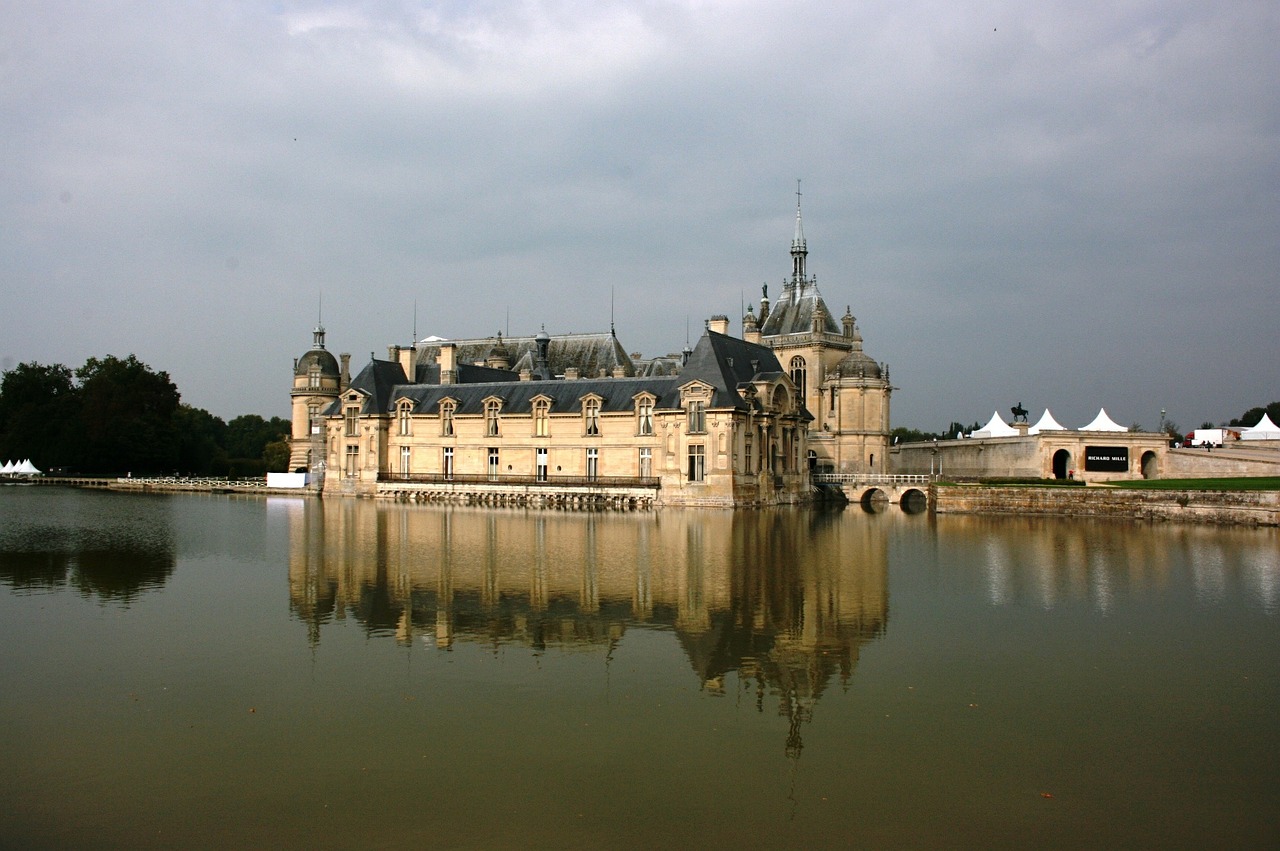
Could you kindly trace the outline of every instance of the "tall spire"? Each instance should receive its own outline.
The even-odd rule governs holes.
[[[793,270],[790,282],[792,286],[805,283],[806,279],[806,271],[805,267],[807,254],[807,245],[802,228],[800,179],[797,179],[797,203],[795,232],[790,252],[793,260]]]

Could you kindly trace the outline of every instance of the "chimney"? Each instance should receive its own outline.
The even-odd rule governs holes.
[[[567,367],[565,371],[565,380],[578,380],[580,376],[579,369],[576,367]]]
[[[728,335],[730,324],[728,317],[722,314],[718,314],[711,317],[707,327],[711,331],[723,335]]]
[[[339,357],[340,359],[340,369],[339,388],[340,392],[345,391],[350,383],[350,361],[351,357],[350,353],[341,353]]]
[[[457,376],[456,353],[456,343],[443,343],[440,348],[439,360],[440,366],[440,385],[451,385],[456,383]]]
[[[402,368],[408,381],[416,383],[415,378],[415,367],[414,365],[416,350],[414,346],[399,349],[400,363]]]

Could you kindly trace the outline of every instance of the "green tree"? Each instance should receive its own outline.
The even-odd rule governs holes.
[[[158,474],[175,471],[179,455],[179,441],[174,419],[179,406],[180,394],[166,372],[155,372],[131,354],[124,360],[111,355],[101,359],[91,357],[75,374],[80,382],[81,402],[80,417],[85,453],[80,463],[85,472],[103,473],[128,471],[141,474]]]
[[[223,476],[227,474],[228,460],[224,446],[225,440],[226,424],[219,418],[202,409],[182,404],[174,414],[174,422],[178,435],[178,470],[184,473],[202,476]]]
[[[0,384],[0,455],[5,460],[31,459],[36,466],[45,470],[74,465],[81,454],[77,423],[81,397],[70,369],[62,364],[44,365],[32,362],[22,364],[4,374]]]
[[[290,442],[286,439],[272,441],[267,444],[264,450],[263,459],[266,472],[286,472],[290,456]]]
[[[256,476],[264,474],[270,468],[265,457],[268,445],[281,440],[287,440],[291,432],[291,423],[277,416],[267,420],[256,414],[238,416],[227,424],[225,445],[232,474],[239,476]],[[287,465],[287,454],[283,465]]]
[[[1261,420],[1264,414],[1270,417],[1271,421],[1280,425],[1280,401],[1276,401],[1264,406],[1251,408],[1239,417],[1231,420],[1228,425],[1239,427],[1251,427],[1257,425]]]

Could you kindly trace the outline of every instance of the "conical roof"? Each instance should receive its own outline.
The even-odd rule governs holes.
[[[1081,427],[1080,431],[1126,432],[1128,430],[1110,418],[1104,408],[1100,408],[1099,413],[1092,422],[1085,426]]]
[[[979,438],[982,437],[999,437],[1016,436],[1020,433],[1015,429],[1003,421],[998,411],[995,411],[990,421],[981,429],[972,432],[971,437]]]
[[[1270,418],[1268,414],[1264,412],[1262,417],[1257,424],[1241,431],[1241,439],[1280,439],[1280,428]]]
[[[1036,424],[1032,426],[1028,429],[1028,434],[1037,434],[1043,431],[1058,430],[1065,430],[1065,428],[1055,420],[1050,411],[1046,408],[1043,414]]]

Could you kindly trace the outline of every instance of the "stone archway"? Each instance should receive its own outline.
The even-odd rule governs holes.
[[[1053,478],[1058,479],[1067,479],[1070,468],[1071,458],[1071,453],[1066,449],[1059,449],[1053,454],[1052,461],[1052,468]]]
[[[1157,454],[1153,451],[1147,451],[1142,454],[1140,464],[1141,474],[1143,479],[1154,479],[1158,477]]]
[[[859,500],[860,507],[867,513],[874,514],[882,513],[889,504],[889,498],[887,494],[878,488],[872,487],[864,491]]]

